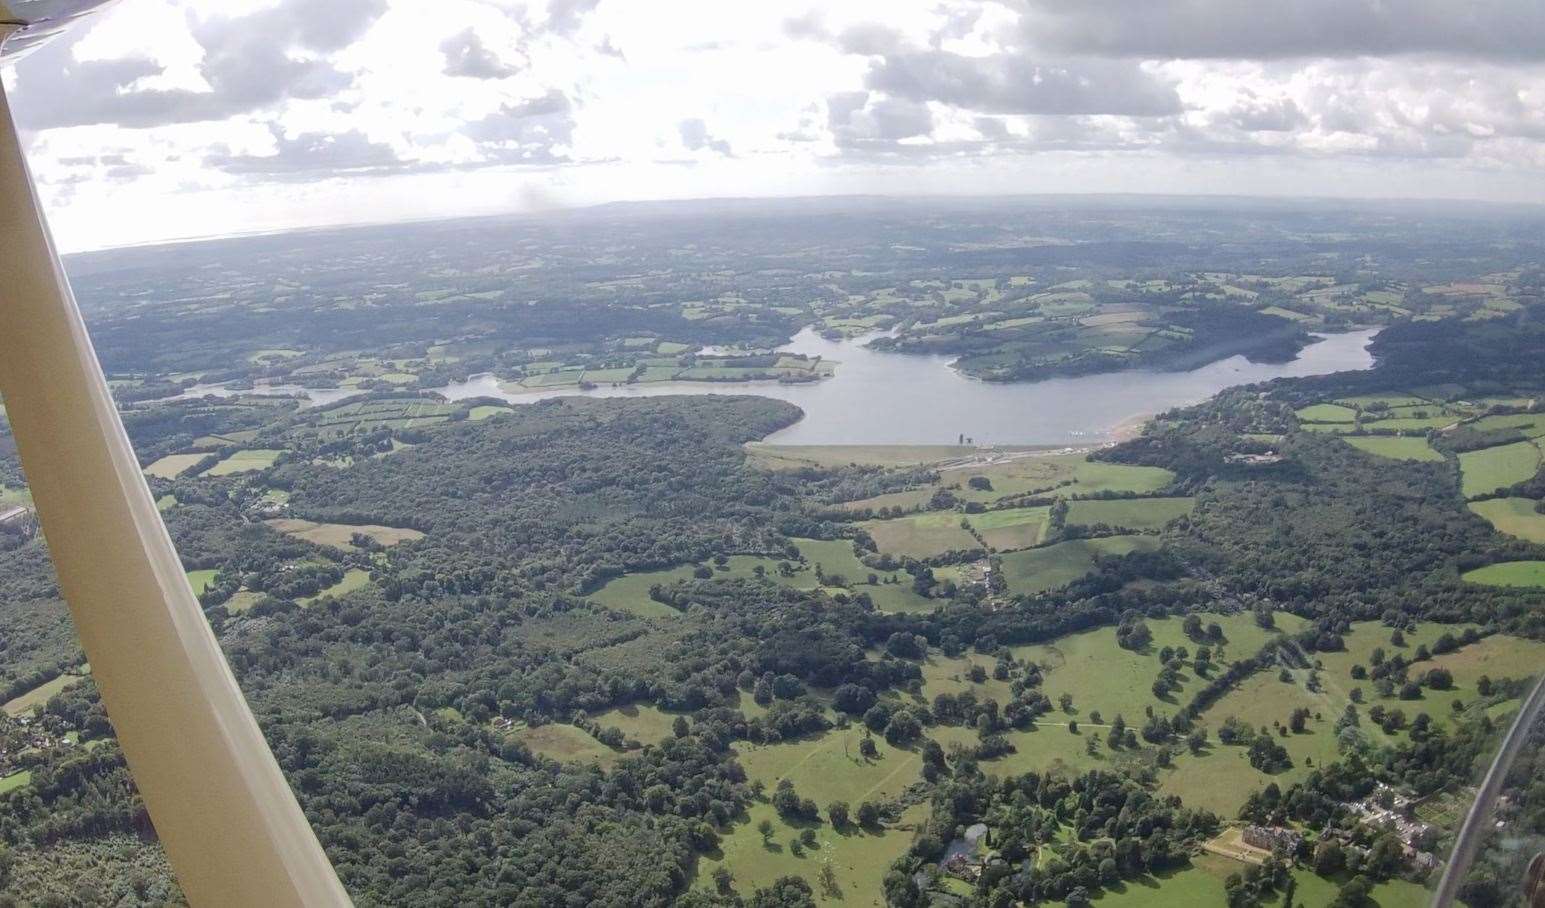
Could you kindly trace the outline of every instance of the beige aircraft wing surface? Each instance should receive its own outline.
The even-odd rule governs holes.
[[[192,904],[208,906],[348,905],[348,898],[265,741],[188,583],[132,450],[53,244],[0,82],[0,391],[62,590],[124,754],[182,887]],[[100,0],[0,0],[0,63],[25,53],[105,5]]]

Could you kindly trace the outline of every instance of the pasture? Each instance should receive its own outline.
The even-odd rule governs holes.
[[[307,606],[327,596],[340,596],[368,585],[370,581],[370,575],[368,571],[356,568],[351,568],[345,572],[343,577],[339,582],[328,588],[320,591],[314,595],[295,600],[298,605]]]
[[[1132,530],[1157,530],[1177,518],[1191,512],[1194,506],[1194,498],[1188,497],[1094,500],[1078,500],[1070,503],[1066,523],[1070,525],[1091,526],[1101,524]]]
[[[1079,579],[1094,569],[1097,557],[1123,555],[1135,551],[1157,548],[1156,538],[1130,535],[1068,541],[1041,548],[1031,549],[1005,554],[1002,560],[1005,581],[1009,590],[1018,593],[1034,593],[1058,588]]]
[[[1458,454],[1462,477],[1462,492],[1466,498],[1472,498],[1508,487],[1533,477],[1540,467],[1540,449],[1532,442],[1527,440]]]
[[[593,716],[594,721],[603,727],[615,727],[620,729],[626,737],[644,744],[656,743],[674,736],[673,724],[678,714],[666,712],[651,704],[639,703],[615,708]]]
[[[1545,514],[1536,510],[1537,502],[1531,499],[1511,497],[1472,502],[1469,506],[1471,510],[1491,523],[1499,532],[1534,542],[1545,543]]]
[[[1373,455],[1392,459],[1431,462],[1444,460],[1443,455],[1431,447],[1427,440],[1421,437],[1389,436],[1349,436],[1342,438],[1346,443],[1360,450]]]
[[[785,821],[766,800],[754,803],[723,837],[719,851],[698,861],[698,887],[711,886],[710,877],[716,866],[728,866],[742,892],[770,884],[778,877],[791,874],[803,875],[812,885],[818,904],[884,906],[881,882],[892,861],[911,843],[913,826],[927,816],[927,804],[909,808],[894,827],[863,829],[851,825],[839,831],[831,826],[825,811],[831,801],[844,800],[854,809],[864,800],[892,798],[918,779],[921,761],[914,751],[897,749],[877,739],[878,756],[867,760],[858,754],[861,731],[852,727],[797,741],[763,746],[736,742],[737,757],[752,782],[761,781],[770,793],[781,778],[789,778],[800,797],[812,798],[821,810],[820,822]],[[792,840],[807,826],[816,832],[818,844],[795,855]],[[826,893],[819,879],[822,864],[830,864],[839,891]],[[756,827],[765,819],[775,830],[765,841]]]
[[[388,547],[404,542],[423,538],[424,534],[418,530],[372,525],[353,525],[329,523],[320,523],[296,518],[278,518],[264,521],[266,525],[280,532],[315,543],[351,551],[357,550],[352,543],[352,536],[357,533],[373,539],[377,544]]]
[[[267,449],[245,449],[237,451],[204,472],[202,476],[225,476],[264,470],[272,466],[283,452],[279,450]]]
[[[878,610],[892,612],[929,611],[938,604],[915,593],[905,572],[875,572],[859,561],[849,540],[819,540],[794,538],[794,542],[804,560],[800,562],[788,561],[792,571],[787,576],[779,570],[780,559],[742,555],[731,556],[723,566],[708,564],[714,579],[755,579],[758,566],[762,569],[762,578],[789,588],[807,590],[822,589],[830,593],[869,594]],[[649,598],[648,589],[655,584],[669,584],[692,578],[696,565],[679,565],[671,568],[630,574],[611,580],[589,597],[609,608],[648,618],[672,618],[678,616],[677,610]],[[876,573],[883,582],[871,586],[866,581],[869,573]],[[940,579],[948,572],[939,568]]]
[[[511,733],[513,737],[524,744],[535,754],[561,762],[590,762],[607,769],[621,758],[622,754],[603,744],[581,728],[567,724],[552,723],[534,727],[526,726]]]
[[[1492,586],[1545,588],[1545,561],[1527,560],[1497,563],[1466,572],[1461,576],[1465,581]]]
[[[0,711],[13,718],[31,713],[34,708],[43,706],[55,695],[83,681],[85,676],[81,674],[65,673],[28,691],[21,694],[0,706]]]
[[[979,450],[971,446],[931,445],[784,445],[750,442],[744,446],[756,465],[774,469],[826,468],[859,465],[890,467],[916,466],[972,456]]]
[[[168,454],[144,468],[143,472],[149,475],[164,479],[174,479],[203,460],[206,455],[199,453]]]
[[[1040,544],[1043,540],[1050,509],[1047,505],[1037,507],[1000,509],[967,516],[967,520],[992,549],[1000,551],[1028,548]]]
[[[1320,403],[1299,409],[1295,414],[1299,420],[1306,422],[1333,423],[1351,423],[1355,421],[1357,416],[1357,411],[1349,407],[1333,404]]]
[[[868,532],[881,552],[902,556],[924,558],[942,554],[948,551],[979,548],[979,543],[962,525],[962,514],[952,511],[937,511],[894,519],[865,522],[859,525]]]
[[[201,569],[186,572],[188,581],[195,595],[201,595],[214,579],[218,571],[214,569]]]

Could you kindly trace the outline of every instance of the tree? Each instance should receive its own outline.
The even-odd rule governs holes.
[[[774,831],[774,824],[768,819],[764,818],[758,824],[757,829],[765,844],[770,839]]]
[[[861,827],[872,828],[878,825],[880,821],[881,813],[877,805],[869,800],[860,804],[856,812],[857,821]]]
[[[712,874],[712,878],[714,882],[716,891],[722,895],[728,895],[732,890],[733,876],[727,867],[722,865],[715,868]]]
[[[676,738],[683,738],[689,735],[690,729],[689,723],[685,717],[678,715],[673,722],[673,733]]]
[[[838,800],[830,803],[827,808],[827,814],[832,826],[837,829],[842,829],[849,825],[850,819],[848,802]]]
[[[1369,897],[1373,888],[1369,878],[1359,875],[1354,877],[1341,887],[1336,898],[1332,903],[1332,908],[1362,908],[1369,903]]]
[[[756,890],[748,904],[752,908],[814,908],[813,891],[808,883],[802,877],[790,875],[778,878],[770,888]]]

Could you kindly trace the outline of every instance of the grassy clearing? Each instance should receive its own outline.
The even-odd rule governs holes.
[[[1333,404],[1327,404],[1321,403],[1302,408],[1296,411],[1297,418],[1305,422],[1334,423],[1351,423],[1355,421],[1357,412],[1349,407]]]
[[[1124,555],[1134,551],[1156,548],[1158,544],[1155,538],[1139,536],[1115,536],[1095,539],[1072,540],[1041,548],[1009,553],[1002,558],[1005,581],[1011,592],[1034,593],[1057,588],[1078,579],[1093,570],[1098,556]]]
[[[1455,679],[1451,691],[1424,689],[1419,700],[1380,698],[1370,682],[1351,679],[1351,666],[1370,664],[1372,650],[1381,647],[1390,655],[1400,652],[1410,659],[1419,645],[1431,646],[1443,633],[1460,633],[1464,627],[1426,623],[1405,634],[1406,647],[1390,644],[1391,630],[1375,621],[1356,624],[1345,637],[1345,652],[1314,654],[1322,666],[1320,691],[1308,690],[1308,670],[1290,670],[1290,681],[1282,681],[1275,670],[1251,676],[1217,702],[1203,717],[1202,724],[1214,733],[1212,745],[1200,756],[1183,755],[1162,779],[1162,791],[1179,795],[1188,803],[1231,816],[1250,794],[1272,781],[1285,788],[1340,755],[1333,725],[1349,702],[1352,687],[1363,688],[1362,713],[1375,703],[1405,712],[1409,720],[1425,712],[1439,728],[1453,721],[1453,702],[1469,703],[1477,698],[1476,685],[1482,674],[1496,679],[1533,677],[1545,663],[1545,644],[1513,637],[1492,636],[1456,651],[1414,665],[1413,678],[1437,666],[1448,669]],[[1302,707],[1312,711],[1304,732],[1276,737],[1292,757],[1293,767],[1272,776],[1250,767],[1245,748],[1218,745],[1215,732],[1230,715],[1258,725],[1286,724],[1293,710]],[[1388,735],[1364,716],[1361,733],[1377,742],[1394,742],[1404,731]]]
[[[0,779],[0,795],[30,785],[32,780],[32,774],[30,770],[23,770]]]
[[[902,556],[924,558],[955,550],[979,548],[979,544],[973,536],[961,526],[962,515],[953,511],[940,511],[887,520],[865,522],[861,525],[870,535],[881,552]]]
[[[1545,587],[1545,561],[1511,561],[1491,565],[1463,573],[1462,577],[1464,581],[1493,586],[1520,587]]]
[[[1536,510],[1537,502],[1530,499],[1513,497],[1472,502],[1469,506],[1472,511],[1490,522],[1500,532],[1530,541],[1545,543],[1545,515]]]
[[[316,522],[290,518],[265,520],[266,525],[278,531],[319,544],[352,551],[356,550],[351,541],[354,534],[358,533],[369,537],[382,546],[389,547],[399,543],[423,538],[424,534],[416,530],[375,525],[352,525]]]
[[[594,715],[594,720],[603,727],[617,727],[629,738],[644,744],[655,743],[674,736],[673,723],[679,714],[666,712],[651,704],[631,704]]]
[[[1467,499],[1492,492],[1532,478],[1540,467],[1540,449],[1531,441],[1521,441],[1513,443],[1459,454],[1459,460],[1462,477],[1462,491]]]
[[[34,708],[42,706],[55,695],[83,681],[85,676],[76,674],[63,674],[28,691],[5,703],[0,709],[7,715],[13,718],[30,713]]]
[[[243,590],[235,593],[223,604],[227,612],[231,614],[237,614],[249,610],[264,598],[263,594],[247,590]]]
[[[915,594],[905,572],[875,572],[859,561],[849,540],[820,540],[795,538],[795,543],[804,559],[803,563],[790,561],[792,573],[786,576],[778,568],[780,559],[751,556],[731,556],[723,567],[708,563],[714,579],[755,579],[757,567],[762,569],[762,577],[782,586],[805,590],[823,589],[831,593],[868,594],[879,610],[890,612],[915,612],[932,610],[938,603]],[[656,584],[669,584],[692,578],[697,565],[681,565],[671,568],[625,575],[610,581],[589,596],[609,608],[651,618],[669,618],[678,616],[677,611],[648,597],[649,588]],[[876,573],[881,582],[871,586],[867,581],[869,573]]]
[[[1358,449],[1370,454],[1391,459],[1431,462],[1444,460],[1444,456],[1430,446],[1425,438],[1414,437],[1364,436],[1349,436],[1342,440]]]
[[[278,450],[266,449],[239,450],[207,470],[201,475],[208,476],[223,476],[264,470],[272,466],[283,452]]]
[[[598,590],[589,594],[590,598],[611,609],[647,618],[671,618],[680,615],[676,610],[649,597],[649,588],[657,584],[665,585],[689,579],[693,576],[694,565],[686,565],[663,570],[628,574],[610,581]]]
[[[1028,548],[1041,543],[1044,536],[1050,509],[1047,505],[1038,507],[1001,509],[969,516],[968,520],[991,548],[1000,551]]]
[[[1190,512],[1194,506],[1194,498],[1188,497],[1162,498],[1071,501],[1066,522],[1070,525],[1093,525],[1102,524],[1133,530],[1159,529],[1171,521]]]
[[[165,479],[174,479],[203,460],[206,455],[198,453],[185,453],[168,455],[161,458],[144,468],[144,472],[149,475]]]
[[[186,572],[189,583],[195,595],[202,594],[218,573],[216,569],[202,569]]]
[[[515,738],[525,744],[533,753],[561,762],[591,762],[606,768],[614,764],[623,755],[598,741],[587,732],[573,725],[553,723],[535,727],[524,727],[512,733]]]
[[[473,407],[469,410],[468,419],[474,421],[479,421],[500,415],[512,412],[510,408],[501,406],[489,405],[481,405]]]
[[[766,801],[755,803],[722,840],[720,852],[699,862],[698,885],[708,887],[712,871],[720,865],[729,867],[741,892],[768,885],[781,875],[798,874],[811,881],[820,904],[883,906],[881,882],[890,864],[910,844],[913,827],[927,815],[927,805],[917,805],[907,811],[893,828],[866,830],[850,827],[838,832],[825,819],[826,806],[833,800],[845,800],[854,808],[863,800],[893,797],[919,777],[920,759],[911,751],[895,749],[878,740],[878,757],[868,761],[858,755],[859,729],[834,730],[812,739],[759,747],[737,743],[738,758],[750,778],[773,790],[780,779],[788,777],[801,797],[811,797],[822,810],[823,820],[820,824],[786,823]],[[839,898],[822,892],[818,880],[821,864],[831,864],[841,890]],[[807,824],[817,833],[818,845],[796,856],[790,842]],[[763,819],[771,821],[775,831],[766,841],[756,829]]]
[[[369,584],[370,578],[369,572],[362,569],[354,568],[347,571],[339,582],[328,588],[320,591],[315,595],[296,600],[297,604],[306,606],[327,596],[340,596],[361,588]]]

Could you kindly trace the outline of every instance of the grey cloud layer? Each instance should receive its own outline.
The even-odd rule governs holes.
[[[1494,59],[1545,60],[1545,3],[1533,0],[1236,0],[1024,0],[1024,36],[1038,47],[1066,53],[1154,58],[1250,58],[1378,56],[1435,53]]]
[[[328,97],[350,84],[350,77],[322,59],[295,59],[289,52],[298,49],[324,55],[353,43],[386,9],[386,0],[331,0],[323,5],[300,0],[286,0],[275,7],[246,16],[212,19],[195,24],[194,37],[205,51],[200,70],[211,91],[128,89],[136,79],[162,71],[152,62],[141,58],[76,64],[72,59],[73,44],[57,42],[20,63],[15,104],[20,120],[35,129],[106,123],[129,127],[150,127],[171,123],[216,120],[262,108],[290,98]]]

